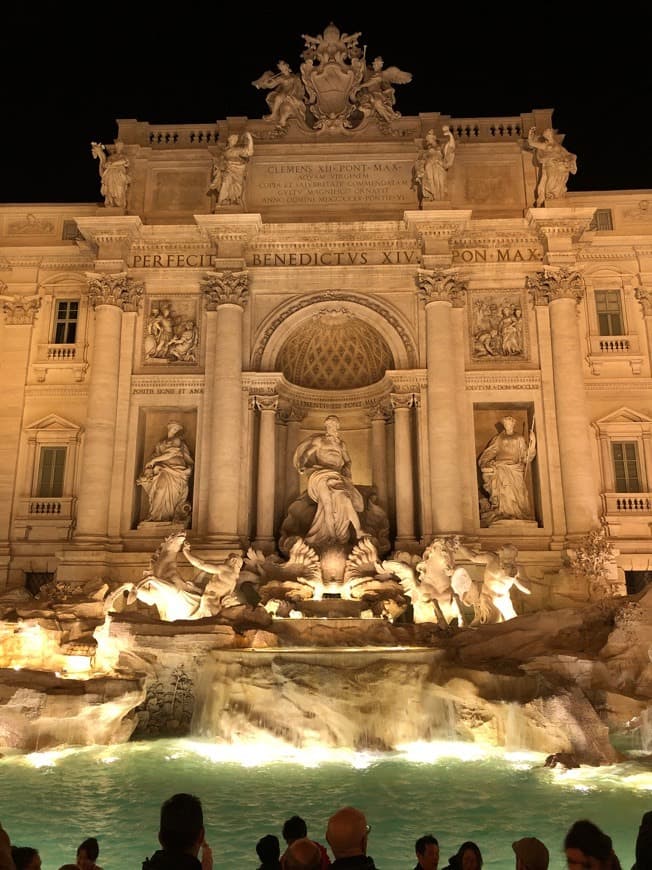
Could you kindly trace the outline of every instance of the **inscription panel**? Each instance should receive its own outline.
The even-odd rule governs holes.
[[[248,206],[250,210],[274,206],[338,205],[349,203],[353,205],[391,202],[413,208],[416,196],[410,186],[414,159],[378,159],[370,158],[366,160],[328,160],[317,162],[291,162],[277,163],[256,161],[250,168],[248,188]]]

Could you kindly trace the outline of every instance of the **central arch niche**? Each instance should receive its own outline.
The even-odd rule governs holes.
[[[285,341],[278,355],[276,365],[288,381],[298,386],[320,390],[343,390],[369,386],[381,380],[387,370],[395,367],[392,353],[388,344],[377,330],[345,308],[326,308],[319,311],[295,329]]]

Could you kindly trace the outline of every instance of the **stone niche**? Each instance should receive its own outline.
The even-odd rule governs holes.
[[[163,536],[169,533],[167,529],[169,524],[161,523],[144,523],[148,513],[148,499],[146,494],[136,481],[142,472],[145,464],[151,457],[159,441],[166,438],[168,423],[174,420],[183,426],[183,435],[193,459],[196,464],[196,447],[197,413],[196,409],[189,410],[170,407],[160,408],[141,408],[139,417],[136,458],[136,466],[134,470],[132,528],[153,532],[157,531],[153,526],[160,526],[158,533]],[[192,506],[193,502],[195,476],[194,468],[190,478],[188,501]],[[191,514],[189,526],[194,519]]]
[[[478,459],[491,440],[503,430],[501,420],[508,415],[516,420],[514,433],[523,437],[527,445],[534,417],[532,403],[506,403],[475,404],[474,409],[475,465],[478,493],[478,505],[481,527],[505,530],[515,535],[525,534],[541,525],[541,498],[537,456],[528,466],[524,478],[532,516],[531,520],[493,520],[489,508],[489,495],[484,487],[483,476],[478,463]],[[537,439],[537,454],[540,447]]]

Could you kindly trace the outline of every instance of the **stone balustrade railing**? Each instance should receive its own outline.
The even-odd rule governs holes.
[[[447,123],[459,143],[483,143],[501,141],[517,141],[526,138],[529,127],[535,125],[542,128],[550,123],[548,109],[535,113],[509,117],[453,118],[441,115],[423,116],[417,118],[405,117],[397,119],[396,126],[403,136],[409,138],[408,133],[412,132],[413,138],[421,135],[421,129],[431,125],[438,128]],[[230,131],[228,120],[217,123],[164,125],[132,120],[119,120],[119,137],[125,144],[156,148],[204,148],[213,146]],[[256,132],[266,133],[272,128],[261,119],[238,118],[237,129],[248,128],[256,139]]]
[[[606,514],[624,513],[640,515],[652,513],[652,493],[607,493],[602,495],[604,510]]]

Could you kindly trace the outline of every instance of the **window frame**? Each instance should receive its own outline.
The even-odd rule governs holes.
[[[51,337],[50,344],[63,345],[76,345],[79,332],[81,299],[69,297],[54,297]],[[59,316],[59,312],[60,306],[66,306],[67,310],[72,304],[76,305],[76,312],[74,318],[70,317],[68,309],[64,318]],[[64,337],[60,340],[58,337],[59,326],[63,326]],[[69,335],[71,328],[73,333],[72,337]]]

